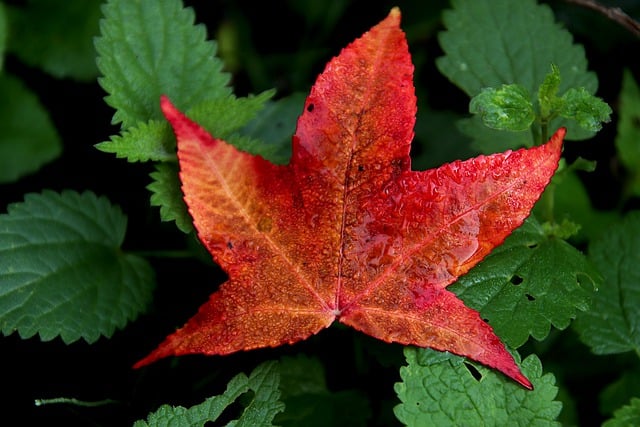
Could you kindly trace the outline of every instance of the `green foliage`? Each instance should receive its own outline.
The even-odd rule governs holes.
[[[638,425],[640,424],[640,398],[633,398],[628,405],[621,408],[614,413],[614,417],[603,424],[603,427],[626,427]]]
[[[36,171],[45,164],[56,158],[61,153],[61,142],[48,114],[35,95],[24,86],[22,82],[7,74],[0,74],[0,96],[5,100],[0,107],[0,121],[3,125],[0,135],[0,183],[12,182],[25,175]]]
[[[534,385],[534,391],[528,391],[487,368],[448,353],[440,353],[433,350],[407,347],[404,352],[408,364],[400,369],[401,383],[395,384],[395,390],[402,403],[395,407],[395,413],[400,421],[409,426],[429,426],[479,425],[492,426],[515,425],[560,426],[555,420],[561,411],[562,404],[554,400],[558,391],[553,374],[542,374],[542,366],[536,355],[532,355],[521,362],[521,369]]]
[[[485,88],[471,100],[469,107],[470,112],[474,114],[479,114],[484,124],[490,128],[500,130],[520,131],[527,130],[535,119],[535,114],[533,106],[529,100],[530,96],[525,88],[516,84],[502,85],[499,89],[491,88]]]
[[[623,373],[618,380],[610,384],[600,393],[599,400],[599,405],[601,413],[606,414],[612,414],[616,409],[625,405],[631,397],[640,396],[640,368]]]
[[[275,420],[276,424],[284,427],[291,426],[321,427],[326,426],[338,427],[342,426],[347,427],[367,426],[367,421],[371,415],[368,401],[356,390],[347,390],[332,392],[327,388],[324,369],[319,360],[303,356],[296,357],[284,357],[280,362],[282,399],[286,406],[286,411],[276,416]]]
[[[436,64],[441,72],[471,97],[478,95],[483,88],[497,88],[503,85],[518,84],[529,94],[538,94],[541,84],[543,97],[557,88],[561,92],[582,87],[591,95],[597,89],[597,77],[587,70],[587,63],[582,46],[573,44],[571,35],[556,23],[552,12],[547,5],[539,5],[533,0],[512,1],[508,0],[456,0],[451,3],[454,9],[445,11],[442,17],[447,30],[439,34],[439,41],[446,55],[437,59]],[[476,126],[462,125],[460,129],[475,140],[475,146],[485,152],[494,152],[502,148],[493,144],[495,132],[486,131]],[[593,131],[582,130],[572,122],[558,118],[547,124],[552,130],[562,126],[568,127],[567,139],[583,139],[593,135]],[[524,142],[516,136],[510,148],[515,148],[520,145],[529,146],[542,142],[542,130],[527,134]],[[549,68],[553,63],[562,74],[562,81],[557,84],[547,79]],[[499,31],[496,30],[496,23],[500,23]]]
[[[604,283],[594,296],[593,309],[580,315],[575,325],[583,342],[591,347],[592,351],[597,354],[608,354],[634,351],[640,355],[640,273],[637,256],[640,252],[640,211],[634,211],[626,216],[623,221],[617,223],[589,245],[589,257],[604,277]]]
[[[627,182],[627,187],[626,192],[630,195],[640,196],[640,88],[635,80],[629,70],[625,70],[623,77],[622,86],[620,96],[620,105],[619,118],[615,142],[619,157],[629,176]]]
[[[144,259],[120,251],[126,227],[126,218],[118,207],[112,206],[107,199],[98,197],[89,192],[79,194],[68,190],[60,194],[45,190],[42,194],[27,194],[24,202],[10,205],[7,214],[0,215],[0,320],[3,334],[8,335],[16,331],[25,339],[37,333],[44,342],[60,336],[66,344],[83,338],[90,343],[94,342],[102,335],[110,337],[117,328],[121,328],[136,317],[149,304],[154,282],[154,273]]]
[[[104,152],[113,153],[119,158],[126,158],[129,162],[162,161],[176,161],[175,148],[175,142],[170,127],[166,121],[151,120],[147,122],[142,122],[125,130],[119,135],[112,135],[110,141],[101,142],[95,145],[96,148]]]
[[[563,240],[548,235],[543,227],[532,216],[510,236],[480,264],[450,287],[467,305],[479,311],[505,343],[515,349],[525,343],[530,335],[539,340],[546,338],[552,325],[560,329],[565,329],[580,311],[588,311],[593,290],[602,282],[599,275],[583,254]]]
[[[9,8],[11,25],[9,50],[27,64],[40,68],[58,78],[68,77],[86,81],[95,79],[98,72],[95,62],[95,52],[92,38],[97,35],[101,0],[66,0],[63,8],[58,0],[27,0],[25,7],[13,7]]]
[[[168,162],[156,164],[156,170],[150,174],[153,181],[146,188],[152,192],[150,200],[151,205],[160,208],[160,216],[163,221],[175,221],[177,227],[184,233],[190,233],[193,229],[193,225],[191,217],[183,200],[183,197],[178,176],[177,164]]]
[[[242,426],[251,427],[267,427],[272,426],[273,417],[284,410],[284,404],[279,400],[280,394],[278,388],[280,380],[277,362],[265,362],[254,369],[248,378],[243,372],[230,380],[224,393],[218,396],[208,398],[203,403],[187,408],[179,406],[175,407],[164,405],[149,415],[146,421],[140,420],[134,423],[134,427],[146,427],[182,426],[187,427],[204,426],[206,423],[216,421],[225,409],[248,392],[253,392],[249,400],[243,402],[244,409],[240,417],[226,424],[229,427],[238,427]]]

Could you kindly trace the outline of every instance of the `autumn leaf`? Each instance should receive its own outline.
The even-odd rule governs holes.
[[[381,340],[450,351],[497,369],[526,387],[532,387],[489,325],[445,288],[481,260],[523,222],[558,166],[564,130],[559,130],[547,144],[535,148],[459,161],[426,171],[411,171],[409,154],[417,106],[412,82],[413,68],[397,8],[389,16],[331,60],[310,91],[293,137],[292,156],[288,165],[274,165],[260,157],[247,154],[212,136],[177,110],[166,97],[161,100],[162,110],[176,133],[183,192],[200,239],[229,278],[190,321],[134,366],[139,367],[168,356],[197,353],[220,354],[297,342],[321,331],[337,320]]]

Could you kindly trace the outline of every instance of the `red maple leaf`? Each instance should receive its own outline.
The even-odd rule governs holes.
[[[472,268],[524,221],[558,166],[564,130],[559,130],[547,144],[534,148],[458,161],[428,171],[411,171],[409,153],[415,120],[416,102],[412,81],[413,69],[405,37],[400,28],[400,11],[394,8],[389,16],[331,60],[312,88],[293,137],[292,157],[288,165],[275,165],[258,156],[249,155],[212,136],[182,114],[164,97],[160,105],[177,138],[183,192],[200,239],[229,277],[190,321],[134,366],[139,367],[167,356],[197,353],[220,354],[297,342],[319,332],[337,320],[381,340],[450,351],[498,369],[526,387],[532,387],[490,326],[445,287]]]

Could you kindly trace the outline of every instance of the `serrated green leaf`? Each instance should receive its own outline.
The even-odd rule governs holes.
[[[551,64],[551,72],[546,75],[538,90],[538,101],[540,109],[540,115],[544,118],[549,117],[553,111],[559,107],[561,103],[557,96],[561,81],[560,72],[559,68],[555,64]]]
[[[479,115],[485,125],[490,128],[499,130],[520,131],[528,130],[528,129],[535,119],[535,113],[530,100],[530,96],[526,89],[519,85],[515,84],[502,85],[498,88],[485,88],[478,94],[471,99],[469,106],[470,113]]]
[[[546,5],[538,5],[535,0],[452,0],[453,9],[443,12],[443,20],[447,30],[439,34],[439,41],[446,55],[435,60],[437,67],[446,77],[472,97],[486,87],[498,87],[502,84],[516,83],[522,86],[531,94],[535,94],[547,75],[551,64],[556,64],[563,77],[560,86],[561,93],[572,87],[584,87],[591,94],[598,88],[595,74],[587,71],[587,61],[582,46],[573,43],[571,34],[555,22],[551,9]],[[549,126],[552,130],[562,126],[568,127],[567,139],[582,139],[592,136],[591,132],[586,132],[570,121],[558,119],[551,122]]]
[[[532,216],[510,236],[481,263],[450,287],[468,306],[479,311],[482,317],[487,320],[499,337],[510,347],[516,348],[524,344],[530,335],[540,341],[549,334],[552,325],[560,330],[566,328],[579,311],[588,310],[593,291],[600,283],[599,275],[583,254],[563,240],[546,235],[544,228]]]
[[[90,343],[94,342],[102,335],[109,337],[118,329],[136,317],[149,304],[154,284],[153,271],[146,261],[136,256],[124,253],[120,249],[126,229],[126,218],[118,207],[112,206],[107,199],[88,192],[80,194],[68,190],[60,194],[45,190],[42,194],[26,194],[24,202],[10,205],[7,214],[0,215],[0,324],[3,334],[8,335],[17,330],[22,338],[29,338],[37,333],[44,342],[60,336],[66,344],[83,338]]]
[[[10,51],[27,64],[40,68],[59,79],[68,77],[87,81],[95,79],[98,73],[95,61],[95,51],[92,39],[99,33],[100,0],[66,0],[63,8],[59,0],[29,0],[24,8],[13,7],[10,11]]]
[[[279,370],[277,362],[265,362],[255,368],[249,377],[242,373],[237,375],[229,381],[226,391],[220,395],[206,399],[203,403],[187,408],[179,406],[175,407],[164,405],[149,415],[146,421],[140,419],[134,423],[134,427],[162,427],[167,426],[178,427],[182,426],[186,427],[203,426],[207,423],[215,421],[228,406],[249,390],[253,391],[253,396],[247,403],[241,417],[230,422],[226,426],[271,427],[275,415],[284,410],[284,404],[279,401]]]
[[[606,387],[599,395],[599,409],[602,414],[609,415],[629,401],[631,397],[640,396],[640,369],[637,369],[623,373],[620,378]]]
[[[640,88],[629,70],[625,70],[623,78],[619,104],[619,116],[615,143],[620,160],[629,174],[628,183],[628,190],[632,195],[640,196]]]
[[[176,163],[166,163],[155,164],[156,170],[149,175],[154,180],[146,188],[152,192],[150,199],[150,205],[160,207],[160,216],[163,221],[175,221],[178,228],[185,233],[189,233],[193,231],[193,224],[192,219],[183,200],[181,185],[178,175],[178,168]]]
[[[640,249],[640,211],[635,211],[630,213],[621,221],[612,226],[589,246],[589,257],[604,277],[604,283],[594,297],[592,309],[580,315],[575,323],[581,339],[596,354],[610,354],[634,351],[640,354],[640,269],[638,269]]]
[[[96,144],[95,147],[101,151],[109,153],[114,153],[119,158],[126,158],[129,162],[146,161],[176,161],[175,139],[171,131],[169,124],[165,121],[152,120],[146,123],[140,123],[123,131],[121,135],[112,135],[111,140]]]
[[[640,398],[631,398],[630,403],[616,411],[613,418],[603,423],[602,427],[630,427],[640,425]]]
[[[611,108],[603,101],[599,98],[594,96],[584,88],[571,88],[560,98],[564,101],[558,113],[561,117],[576,120],[581,127],[591,132],[597,132],[602,128],[602,124],[610,121]]]
[[[281,369],[281,383],[282,399],[287,407],[286,411],[275,417],[275,424],[285,427],[295,427],[299,426],[312,427],[322,427],[326,426],[339,427],[349,427],[366,426],[371,413],[367,400],[358,392],[354,390],[344,390],[336,392],[330,392],[327,388],[323,366],[318,359],[301,356],[296,357],[283,357],[280,363]]]
[[[528,356],[520,365],[523,372],[535,386],[533,391],[526,390],[492,370],[454,355],[446,353],[444,357],[434,350],[408,347],[404,350],[408,365],[400,368],[401,383],[396,383],[394,388],[402,403],[393,408],[396,416],[403,424],[410,426],[449,426],[470,425],[494,426],[517,425],[558,426],[557,418],[563,405],[554,400],[558,391],[553,374],[542,375],[542,365],[535,355]],[[473,377],[476,371],[480,378]]]
[[[183,8],[181,0],[109,0],[103,8],[104,18],[101,22],[101,34],[95,43],[98,54],[97,64],[103,76],[99,81],[108,94],[105,101],[116,110],[112,122],[121,123],[125,129],[138,123],[162,119],[159,103],[160,96],[164,94],[170,97],[174,104],[184,111],[208,100],[223,99],[232,94],[228,85],[230,76],[222,71],[222,62],[215,57],[216,45],[214,41],[206,41],[206,28],[201,25],[194,25],[194,11],[190,8]]]
[[[12,182],[23,176],[36,171],[45,164],[55,159],[61,153],[62,147],[58,134],[46,111],[35,95],[26,88],[18,79],[6,74],[0,74],[0,97],[5,100],[0,107],[0,122],[3,126],[0,136],[0,183]]]

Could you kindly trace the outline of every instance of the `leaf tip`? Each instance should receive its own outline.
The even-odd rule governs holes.
[[[517,382],[527,389],[532,391],[534,389],[533,385],[530,381],[526,376],[520,372],[517,372],[512,378]]]

